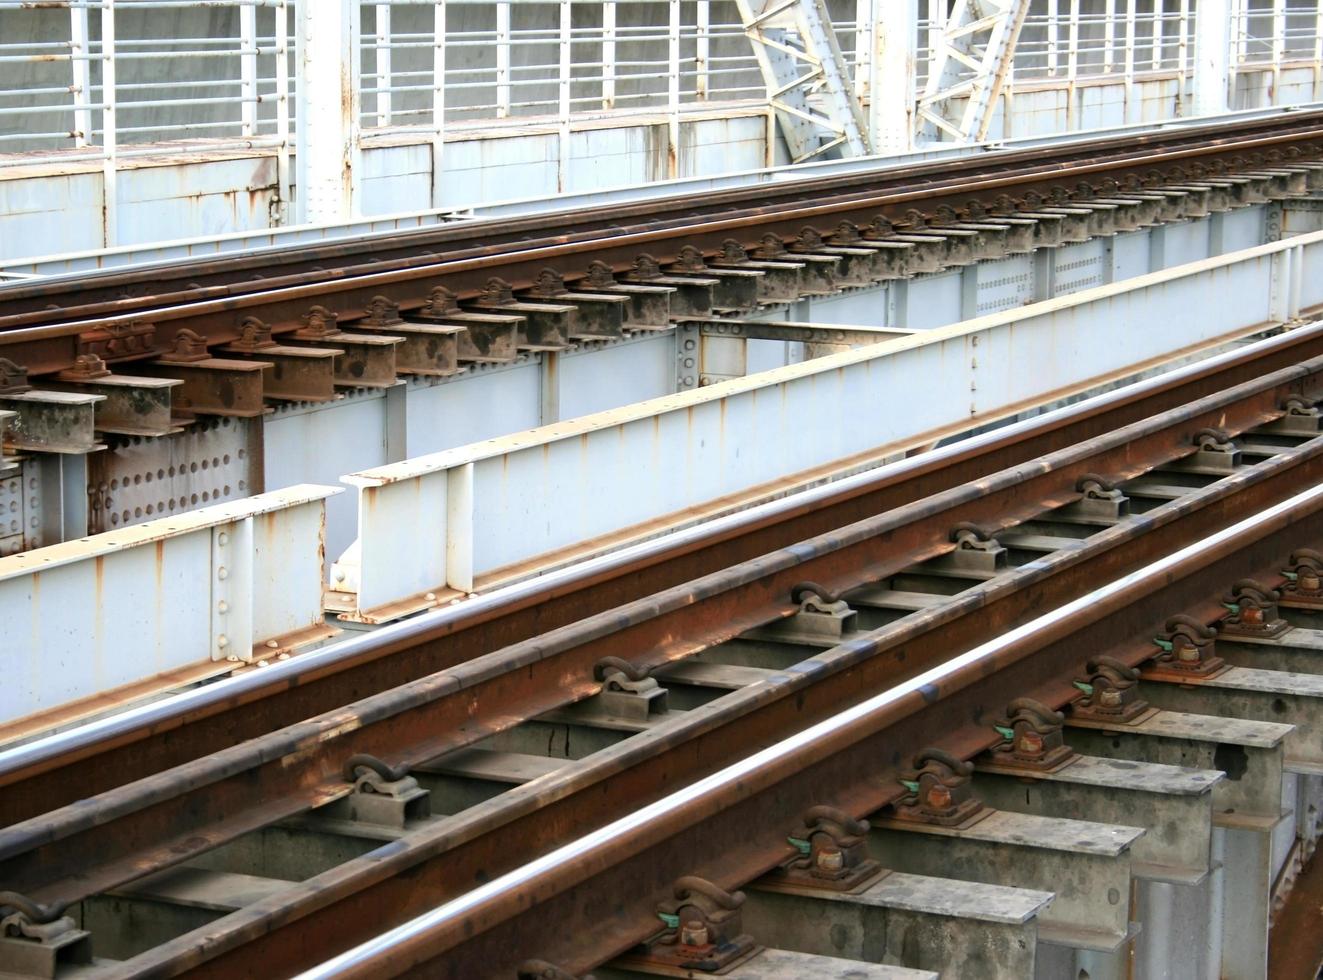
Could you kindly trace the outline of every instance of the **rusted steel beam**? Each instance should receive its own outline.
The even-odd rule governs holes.
[[[742,523],[662,543],[645,557],[570,577],[530,583],[507,593],[418,618],[338,646],[331,655],[287,662],[212,689],[199,689],[160,708],[136,713],[83,734],[74,734],[0,754],[0,826],[12,824],[125,783],[194,760],[359,699],[367,692],[383,691],[727,567],[1030,461],[1226,388],[1323,354],[1323,325],[1313,325],[1187,369],[946,450],[928,454],[860,482],[785,501]]]
[[[643,202],[605,205],[568,214],[542,215],[483,224],[479,235],[496,250],[527,244],[531,235],[544,231],[548,220],[556,220],[563,242],[641,220],[657,221],[659,214],[678,226],[709,208],[735,209],[748,202],[774,202],[775,206],[815,200],[841,192],[860,192],[861,182],[885,182],[914,189],[918,195],[940,189],[942,181],[970,183],[1037,164],[1043,173],[1118,155],[1117,140],[1107,138],[1060,146],[1050,146],[889,168],[878,174],[845,174],[780,184],[731,189]],[[160,290],[159,283],[198,284],[207,288],[261,288],[277,265],[283,274],[343,275],[355,260],[369,259],[381,271],[424,263],[474,240],[475,231],[465,223],[293,248],[275,253],[195,259],[152,270],[155,291],[145,291],[140,273],[117,271],[86,274],[77,288],[80,303],[89,315],[119,313],[187,298],[188,292]],[[1236,148],[1236,142],[1264,137],[1287,141],[1304,138],[1320,124],[1321,112],[1226,124],[1214,124],[1172,132],[1145,134],[1121,144],[1123,152],[1163,151],[1175,159],[1206,155],[1216,159]],[[1,317],[23,312],[41,313],[69,290],[68,284],[18,283],[0,290]],[[19,325],[0,319],[0,326]]]
[[[972,589],[929,612],[901,620],[818,655],[792,671],[732,694],[667,726],[594,755],[561,774],[509,792],[393,843],[389,850],[354,860],[131,960],[125,967],[151,975],[234,976],[264,965],[277,973],[292,973],[311,965],[305,937],[318,936],[315,956],[371,938],[386,923],[397,923],[459,896],[471,883],[488,881],[572,838],[657,800],[672,787],[686,785],[869,696],[946,662],[953,654],[1022,625],[1043,610],[1077,598],[1102,583],[1145,567],[1155,557],[1211,536],[1249,512],[1278,503],[1323,474],[1323,446],[1302,447],[1294,467],[1244,476],[1209,488],[1171,508],[1146,514],[1152,523],[1121,525],[1084,544],[1080,552],[1052,557]],[[1080,671],[1093,646],[1074,648]],[[996,713],[1004,702],[989,694],[985,710]],[[904,758],[886,750],[882,765]],[[989,726],[982,737],[997,738]]]
[[[444,670],[146,779],[0,831],[0,880],[40,900],[73,900],[108,889],[154,869],[186,860],[257,827],[338,798],[350,790],[341,773],[346,758],[367,753],[397,764],[417,764],[599,691],[593,665],[611,655],[656,668],[794,611],[791,593],[805,578],[837,591],[869,582],[954,549],[949,532],[958,525],[1006,526],[1079,499],[1081,480],[1099,472],[1115,483],[1196,451],[1193,435],[1212,426],[1233,434],[1279,417],[1288,397],[1319,398],[1309,380],[1323,374],[1322,358],[1192,403],[1056,453],[723,570],[466,664]],[[1278,458],[1311,460],[1323,454],[1323,440]],[[1305,465],[1302,480],[1318,475]]]
[[[678,876],[698,874],[724,888],[735,889],[771,870],[792,854],[784,830],[811,806],[830,805],[856,818],[877,812],[900,796],[900,772],[914,755],[930,745],[967,759],[1001,740],[995,729],[1001,707],[1016,697],[1029,697],[1051,707],[1063,707],[1080,697],[1073,684],[1091,657],[1108,654],[1134,667],[1154,655],[1151,640],[1178,610],[1209,623],[1224,615],[1220,600],[1228,582],[1245,576],[1276,585],[1291,552],[1323,543],[1323,488],[1314,487],[1284,503],[1162,560],[869,699],[573,844],[473,891],[309,973],[318,980],[405,976],[460,978],[506,975],[532,956],[555,962],[573,974],[584,972],[657,932],[656,903]]]
[[[330,270],[316,263],[255,280],[221,263],[188,264],[190,285],[210,268],[226,268],[217,282],[143,296],[59,304],[30,284],[0,292],[0,345],[14,347],[11,357],[35,375],[66,369],[93,339],[147,326],[153,348],[173,347],[176,334],[186,329],[204,336],[209,344],[230,344],[242,335],[241,322],[251,316],[270,324],[275,335],[297,330],[312,307],[320,306],[347,326],[368,314],[373,299],[385,293],[405,311],[421,307],[440,279],[463,301],[481,295],[488,279],[496,272],[516,289],[530,288],[547,265],[560,265],[572,277],[596,260],[623,271],[645,250],[665,265],[688,248],[716,255],[732,237],[753,248],[769,234],[790,241],[809,224],[831,229],[843,219],[866,225],[880,214],[903,225],[919,203],[927,208],[964,208],[972,198],[990,205],[999,198],[1032,195],[1049,198],[1081,183],[1184,180],[1191,172],[1218,172],[1233,163],[1256,166],[1288,151],[1314,157],[1323,154],[1323,127],[1312,113],[1274,131],[1260,126],[1146,137],[1118,148],[1100,143],[1086,153],[1078,146],[1054,157],[1041,151],[889,171],[876,186],[860,190],[858,176],[740,191],[726,191],[682,203],[660,221],[655,202],[628,224],[617,209],[604,209],[611,217],[593,215],[589,230],[568,230],[546,237],[514,236],[509,242],[464,247],[477,235],[500,238],[500,228],[445,230],[460,237],[441,255],[418,246],[410,258],[368,261]],[[139,357],[122,345],[114,360]]]

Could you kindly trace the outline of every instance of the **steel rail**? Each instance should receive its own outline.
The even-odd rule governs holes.
[[[958,651],[1033,618],[1044,608],[1072,600],[1110,578],[1144,567],[1153,557],[1218,533],[1246,512],[1284,500],[1323,474],[1323,439],[1295,449],[1293,462],[1231,478],[1085,540],[1077,549],[1052,555],[955,596],[934,608],[863,635],[652,730],[405,837],[126,961],[117,976],[134,977],[248,975],[263,968],[283,976],[308,966],[308,936],[319,951],[368,938],[385,921],[399,921],[460,894],[468,883],[490,880],[529,856],[548,852],[569,836],[579,836],[613,817],[652,803],[670,787],[686,784],[895,683],[940,664]],[[988,712],[1006,702],[989,702]]]
[[[1031,697],[1051,707],[1064,707],[1080,696],[1072,684],[1089,658],[1106,653],[1136,667],[1153,656],[1151,637],[1178,611],[1212,623],[1226,614],[1218,599],[1230,582],[1245,577],[1276,585],[1291,551],[1323,542],[1323,487],[1316,486],[920,673],[643,808],[304,972],[299,980],[344,980],[387,977],[472,978],[511,975],[523,960],[534,957],[552,961],[578,975],[657,933],[656,902],[680,875],[698,874],[732,890],[770,871],[792,854],[784,836],[811,806],[827,804],[862,819],[903,795],[898,779],[904,762],[930,744],[969,759],[1000,740],[992,728],[1002,707],[1015,697]]]
[[[69,310],[52,311],[49,304],[70,293],[80,296],[83,315],[124,310],[123,304],[141,303],[149,297],[123,295],[149,275],[152,283],[179,281],[190,283],[189,294],[202,298],[192,286],[223,287],[226,295],[263,287],[274,264],[284,276],[306,274],[322,277],[352,270],[317,268],[316,263],[347,259],[370,263],[375,272],[404,267],[431,259],[426,248],[463,248],[479,238],[487,247],[473,254],[492,255],[514,248],[527,247],[531,235],[542,235],[549,224],[560,228],[559,241],[570,242],[585,236],[613,234],[631,222],[644,221],[656,228],[680,227],[719,208],[754,215],[788,205],[820,202],[824,195],[866,196],[864,188],[875,182],[912,188],[911,201],[943,188],[968,186],[987,178],[1014,174],[1016,165],[1039,164],[1037,171],[1026,169],[1021,176],[1055,176],[1074,160],[1096,165],[1107,155],[1121,161],[1137,147],[1168,151],[1215,146],[1236,134],[1266,133],[1277,139],[1316,130],[1323,112],[1310,112],[1132,135],[1079,139],[1058,144],[955,159],[880,166],[872,170],[628,202],[489,221],[435,227],[264,251],[260,254],[190,259],[136,269],[86,273],[75,283],[22,282],[0,286],[0,329],[23,323],[9,318],[16,313],[69,316]],[[242,273],[257,273],[257,281],[233,278]]]
[[[869,473],[777,501],[731,517],[393,626],[65,733],[0,752],[0,826],[7,826],[140,778],[207,757],[226,748],[448,668],[807,539],[844,527],[1117,430],[1121,427],[1323,355],[1323,324],[1313,324],[1126,388]],[[768,618],[784,612],[786,591]]]
[[[949,549],[948,529],[965,519],[1003,527],[1079,498],[1076,484],[1087,472],[1127,479],[1192,451],[1191,434],[1215,422],[1233,433],[1279,416],[1283,397],[1319,395],[1305,380],[1323,372],[1322,360],[1126,427],[1114,434],[727,570],[502,652],[396,689],[0,832],[0,875],[11,887],[43,901],[67,901],[99,893],[348,792],[341,771],[345,759],[363,752],[406,765],[420,763],[598,690],[591,666],[606,655],[653,667],[677,659],[790,611],[785,598],[805,576],[837,590],[877,579]],[[966,601],[963,629],[981,633],[992,623],[1010,625],[1020,616],[1087,590],[1102,570],[1141,565],[1156,547],[1164,548],[1209,534],[1249,508],[1282,498],[1323,476],[1323,439],[1315,439],[1198,495],[1200,506],[1180,500],[1099,537],[1107,543],[1025,567],[1000,608],[980,597]],[[675,760],[715,760],[748,737],[759,741],[818,712],[826,712],[947,655],[954,637],[908,636],[903,658],[886,656],[899,630],[883,630],[838,649],[840,659],[815,658],[736,706],[765,708],[757,721],[747,717],[712,741],[658,731],[654,745],[672,749],[660,774],[646,761],[600,765],[637,793],[676,783]],[[489,834],[462,855],[446,854],[443,877],[452,883],[501,871],[512,841],[554,843],[558,834],[601,816],[608,795],[587,787],[566,799],[573,815],[555,812],[539,791],[542,809],[495,851]],[[368,876],[377,875],[408,849],[400,841],[369,860]],[[222,949],[213,925],[204,944],[193,941],[182,957],[215,957]],[[270,950],[240,945],[268,965],[291,945],[276,942]],[[256,931],[265,936],[295,916],[285,908]],[[397,883],[420,895],[418,869]],[[306,900],[325,908],[334,882]],[[234,960],[216,960],[218,975],[234,975]],[[349,925],[326,938],[353,935]]]
[[[1103,144],[1072,154],[1074,164],[1058,159],[1017,174],[1013,169],[913,187],[914,176],[885,181],[882,189],[858,191],[858,175],[823,180],[852,183],[854,190],[835,199],[806,193],[798,184],[777,185],[801,194],[789,202],[760,186],[757,207],[732,211],[720,200],[712,201],[694,218],[624,224],[615,219],[596,231],[519,239],[500,245],[457,249],[439,256],[433,250],[403,258],[283,275],[238,287],[202,284],[169,294],[114,300],[107,306],[62,307],[45,295],[42,309],[0,315],[0,345],[15,347],[14,358],[36,376],[73,365],[80,333],[147,321],[157,330],[157,345],[170,346],[177,330],[190,329],[217,343],[238,339],[240,314],[256,315],[279,332],[297,328],[311,304],[323,305],[347,322],[364,316],[373,299],[385,293],[407,310],[425,303],[429,289],[442,282],[463,298],[478,294],[492,275],[499,275],[517,286],[529,285],[547,265],[573,263],[566,276],[571,280],[594,259],[620,269],[628,267],[642,250],[666,262],[687,244],[711,254],[732,235],[753,246],[766,233],[789,239],[814,221],[869,220],[884,212],[904,223],[903,207],[916,205],[964,207],[971,197],[989,201],[1001,192],[1048,191],[1070,181],[1072,192],[1085,177],[1120,180],[1133,176],[1171,180],[1183,174],[1186,161],[1195,161],[1214,170],[1233,161],[1259,165],[1270,150],[1318,154],[1323,136],[1323,113],[1309,113],[1289,127],[1236,139],[1217,127],[1199,143],[1191,133],[1179,133],[1175,143],[1162,142],[1163,133],[1141,138],[1140,149],[1108,154]],[[483,239],[490,229],[466,225],[453,233]],[[754,192],[746,188],[738,192],[715,192],[714,198]],[[543,227],[556,216],[541,215],[534,219]],[[25,289],[21,283],[1,291]]]

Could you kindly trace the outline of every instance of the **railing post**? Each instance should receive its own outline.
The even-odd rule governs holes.
[[[256,6],[248,3],[239,7],[240,41],[240,81],[241,105],[240,110],[241,132],[244,137],[250,137],[256,134],[257,108],[257,49]]]
[[[297,155],[299,210],[303,222],[324,223],[350,219],[356,214],[361,153],[360,138],[359,3],[355,0],[305,0],[297,5],[298,29],[297,40],[299,71],[297,77]]]
[[[913,148],[918,28],[918,0],[873,0],[875,29],[872,39],[874,49],[871,57],[872,75],[869,87],[874,95],[869,104],[869,117],[873,151],[879,153],[904,153]]]
[[[681,7],[680,0],[669,0],[668,51],[669,76],[668,80],[667,135],[667,177],[673,179],[679,176],[678,154],[679,149],[680,69],[680,51]]]
[[[602,83],[602,109],[607,110],[615,108],[616,56],[616,15],[617,5],[615,0],[606,0],[603,4]]]
[[[86,107],[90,102],[90,61],[88,9],[85,5],[69,8],[70,20],[70,48],[72,93],[75,109],[73,119],[74,147],[88,147],[91,143],[91,111]]]
[[[374,71],[376,75],[375,83],[376,93],[375,103],[377,126],[382,127],[392,125],[392,95],[390,91],[393,76],[391,42],[392,35],[391,18],[391,6],[387,3],[375,6]]]
[[[1198,0],[1195,17],[1194,115],[1212,115],[1226,112],[1230,103],[1228,98],[1231,12],[1228,0]]]
[[[432,207],[438,208],[443,206],[444,171],[445,117],[446,35],[446,0],[434,0],[433,83],[432,191]]]
[[[558,81],[558,158],[557,189],[561,192],[568,190],[571,153],[571,88],[572,66],[572,5],[570,0],[559,0],[559,33],[558,42],[559,58]]]
[[[115,42],[115,0],[103,0],[101,19],[101,31],[103,150],[103,238],[106,248],[118,244],[117,210],[117,134]]]
[[[511,13],[511,3],[503,1],[496,4],[496,48],[495,52],[496,66],[496,118],[504,118],[509,117],[511,110],[510,63],[511,46],[510,25]]]
[[[274,8],[274,76],[276,99],[276,130],[278,141],[277,155],[278,209],[275,223],[284,225],[289,221],[291,196],[290,147],[289,51],[288,38],[289,0],[276,0]]]

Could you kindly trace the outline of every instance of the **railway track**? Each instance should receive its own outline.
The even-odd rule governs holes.
[[[461,354],[433,364],[419,353],[408,370],[452,374],[458,360],[504,359],[521,349],[547,349],[619,333],[621,323],[603,327],[603,297],[629,300],[624,324],[658,327],[645,287],[672,293],[672,313],[750,306],[751,277],[762,274],[760,297],[775,289],[776,265],[808,268],[798,279],[804,289],[831,289],[968,263],[982,250],[1035,247],[1208,212],[1277,195],[1301,194],[1320,179],[1316,165],[1323,151],[1323,112],[1301,114],[1148,134],[1127,141],[1097,140],[853,174],[524,219],[459,224],[393,236],[81,277],[75,282],[17,283],[0,287],[0,342],[6,357],[33,376],[72,370],[90,352],[106,363],[183,362],[209,347],[229,347],[225,354],[273,355],[278,337],[332,349],[351,340],[345,329],[385,335],[405,330],[401,316],[463,331]],[[565,307],[568,323],[553,324],[551,311],[527,309],[529,303]],[[474,315],[518,319],[518,324],[475,319]]]
[[[1245,514],[1267,512],[1320,481],[1323,455],[1315,405],[1323,396],[1323,325],[1313,324],[1125,390],[761,510],[550,582],[526,585],[67,734],[0,755],[0,881],[36,904],[36,919],[69,908],[100,943],[105,976],[289,975],[499,876],[785,738],[948,665],[954,652],[972,649],[1177,550],[1216,537]],[[920,690],[942,709],[905,724],[910,749],[887,752],[888,774],[931,743],[961,760],[986,749],[1011,700],[1024,696],[1058,707],[1099,673],[1086,662],[1107,644],[1091,633],[1034,658],[980,658],[977,731],[968,730],[967,705],[940,686]],[[635,943],[638,902],[654,894],[641,886],[600,922],[549,940],[558,919],[487,926],[479,915],[467,948],[398,959],[429,975],[510,975],[523,957],[544,955],[578,971]],[[1182,650],[1193,635],[1173,615],[1215,618],[1229,589],[1237,606],[1251,606],[1299,548],[1312,546],[1308,506],[1298,503],[1274,515],[1300,516],[1301,540],[1244,571],[1226,556],[1218,583],[1199,596],[1162,594],[1162,611],[1117,620],[1150,632],[1144,656],[1119,652],[1126,664],[1161,654],[1151,635]],[[826,760],[796,755],[816,792],[844,788],[816,802],[861,816],[896,801],[904,785],[867,770],[868,807],[853,798],[847,771],[860,758],[845,750]],[[737,864],[712,880],[743,885]],[[155,919],[132,910],[173,908]]]
[[[301,975],[305,980],[389,976],[571,976],[619,956],[604,977],[664,975],[667,964],[739,962],[758,948],[746,925],[771,947],[789,941],[802,952],[839,953],[861,938],[830,933],[820,921],[796,928],[791,916],[849,901],[826,872],[814,882],[809,867],[863,877],[850,883],[856,896],[885,887],[887,872],[866,857],[870,845],[908,873],[926,861],[902,854],[955,809],[977,828],[980,804],[968,792],[995,783],[1006,757],[993,706],[1011,698],[1032,699],[1037,708],[1022,730],[1074,738],[1099,727],[1118,735],[1128,728],[1120,710],[1099,726],[1100,681],[1107,680],[1132,717],[1188,708],[1201,688],[1269,673],[1222,663],[1254,663],[1252,651],[1283,617],[1313,622],[1319,601],[1292,571],[1317,564],[1316,554],[1300,547],[1323,539],[1323,489],[1314,487],[841,711],[706,778]],[[1251,624],[1244,604],[1229,614],[1221,602],[1230,578],[1242,574],[1281,588]],[[1154,661],[1154,635],[1196,639],[1199,656]],[[1318,936],[1299,935],[1297,952],[1310,977],[1318,970]],[[1289,736],[1298,754],[1317,737],[1298,728]],[[1281,719],[1266,698],[1246,716]],[[940,837],[953,861],[958,835]],[[1277,681],[1302,684],[1302,675],[1281,673]],[[1208,622],[1222,627],[1214,644]],[[875,827],[861,818],[882,814]]]
[[[965,800],[989,794],[1022,725],[1098,757],[1127,757],[1097,732],[1134,722],[1077,701],[1102,689],[1165,706],[1238,670],[1257,671],[1266,702],[1185,714],[1256,719],[1270,727],[1303,805],[1323,762],[1313,730],[1316,591],[1321,549],[1323,323],[1311,323],[1161,377],[930,453],[47,738],[0,751],[0,899],[13,917],[0,945],[0,970],[74,969],[79,976],[513,976],[520,968],[581,973],[635,950],[608,970],[652,970],[659,902],[678,922],[661,945],[710,952],[681,927],[696,907],[709,940],[735,921],[736,889],[775,893],[786,860],[840,862],[853,887],[878,885],[857,840],[867,837],[894,874],[943,878],[893,835],[1015,811],[1015,792],[979,810]],[[547,216],[170,267],[66,282],[0,288],[0,343],[19,374],[43,375],[101,361],[181,369],[215,347],[251,358],[273,357],[278,338],[325,342],[431,325],[486,357],[496,324],[510,335],[501,357],[789,298],[795,290],[845,288],[1243,204],[1303,195],[1323,182],[1323,112],[985,158],[582,212],[546,237]],[[1138,941],[1127,928],[1155,906],[1163,849],[1199,847],[1152,824],[1112,849],[1143,866],[1094,928],[1040,880],[985,880],[1033,910],[1020,943],[1043,962],[1069,954],[1103,977],[1125,956],[1159,959],[1177,949],[1159,927]],[[1213,749],[1163,760],[1203,774],[1207,828],[1247,834],[1267,819]],[[1289,874],[1263,887],[1263,906],[1210,914],[1228,956],[1252,962],[1267,934],[1269,896],[1287,894]],[[795,932],[759,899],[746,912],[757,945]],[[1302,816],[1290,857],[1272,870],[1302,866],[1319,828]],[[1060,752],[1018,771],[1042,782],[1067,763]],[[1260,610],[1275,633],[1257,635],[1244,610]],[[830,952],[804,937],[798,953]]]

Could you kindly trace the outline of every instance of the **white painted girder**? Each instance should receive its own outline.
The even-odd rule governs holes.
[[[683,525],[686,511],[719,498],[750,496],[789,479],[819,479],[843,466],[878,465],[886,456],[1004,416],[1013,407],[1116,380],[1175,351],[1221,344],[1295,318],[1301,308],[1323,305],[1323,253],[1323,232],[1198,262],[867,347],[346,476],[343,481],[359,488],[358,615],[391,606],[398,615],[425,590],[471,592],[487,576],[548,563],[555,554],[579,558],[629,538]]]

